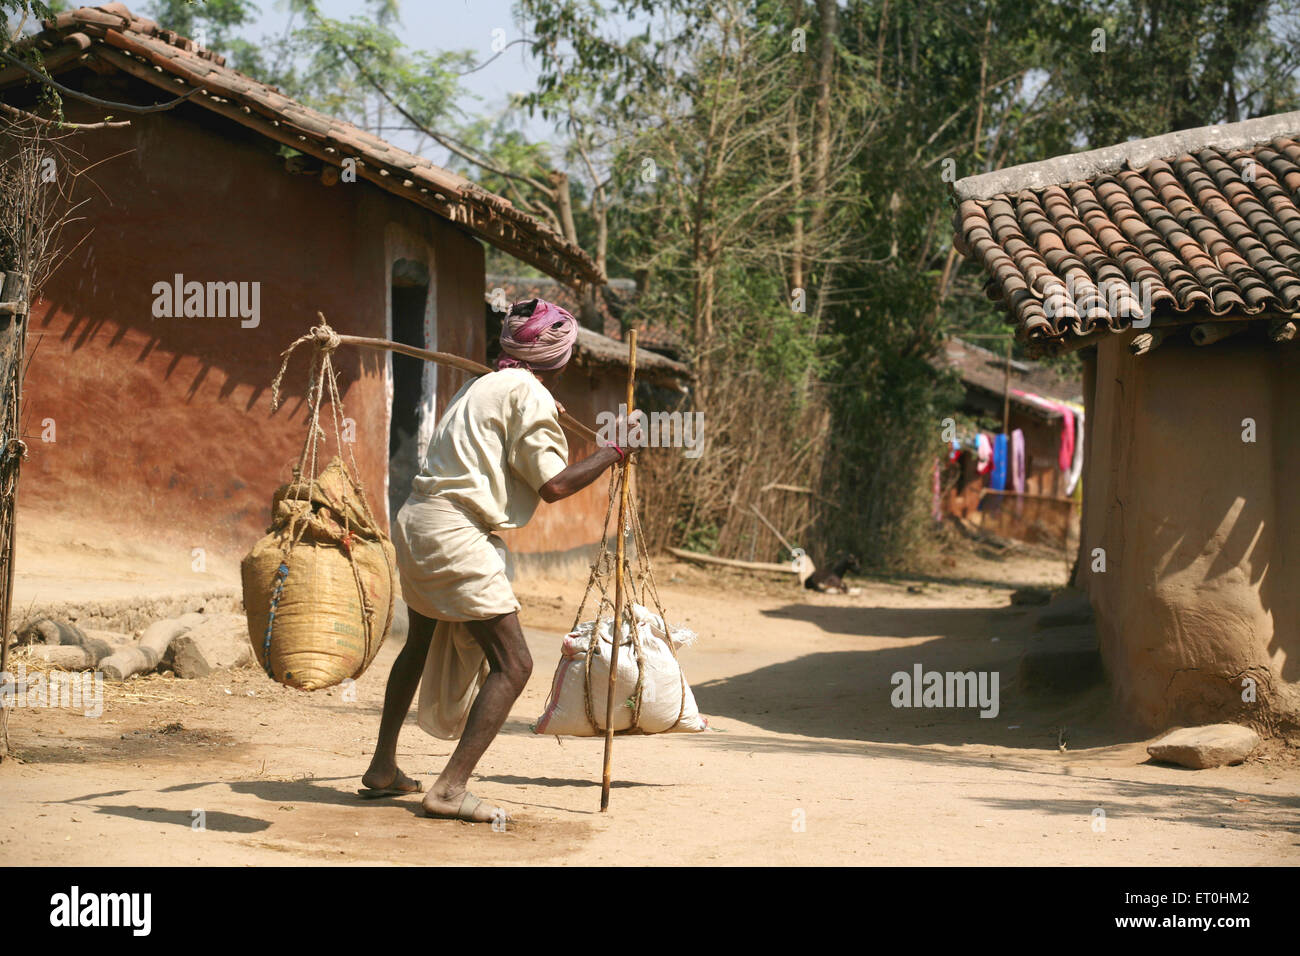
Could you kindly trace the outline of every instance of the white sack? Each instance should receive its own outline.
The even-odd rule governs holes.
[[[549,735],[596,736],[604,733],[611,650],[611,620],[603,619],[598,623],[587,620],[563,639],[562,652],[544,713],[534,725],[534,733]],[[708,721],[699,714],[695,699],[669,646],[662,619],[639,604],[632,607],[644,656],[645,680],[637,732],[645,733],[706,731]],[[634,710],[627,705],[635,690],[638,673],[637,653],[626,624],[622,625],[613,724],[615,732],[629,730]],[[592,665],[592,711],[598,726],[593,726],[587,715],[584,686],[589,657]],[[683,628],[672,628],[671,638],[674,649],[690,645],[695,639],[694,633]],[[590,653],[593,631],[597,632],[598,653]]]

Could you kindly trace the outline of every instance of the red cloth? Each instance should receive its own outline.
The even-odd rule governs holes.
[[[1058,462],[1060,469],[1064,472],[1069,472],[1073,461],[1074,447],[1074,412],[1069,406],[1059,403],[1057,407],[1063,416],[1063,422]]]

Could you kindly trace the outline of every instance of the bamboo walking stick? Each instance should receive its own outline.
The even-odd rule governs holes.
[[[631,473],[630,449],[624,449],[624,457],[621,467],[620,503],[618,512],[615,572],[615,593],[611,656],[605,721],[606,725],[600,810],[605,813],[608,809],[611,780],[611,766],[613,735],[613,716],[615,704],[617,669],[624,598],[625,550],[625,528]],[[634,386],[636,363],[636,347],[637,331],[631,328],[628,332],[629,351],[626,420],[630,420],[634,405]],[[630,621],[630,626],[634,628],[635,622]]]

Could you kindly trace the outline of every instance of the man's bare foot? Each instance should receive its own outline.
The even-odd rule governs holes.
[[[455,793],[441,793],[431,790],[423,799],[422,806],[427,816],[444,819],[458,819],[470,822],[492,822],[496,820],[507,822],[511,819],[503,809],[491,806],[465,790]]]
[[[396,795],[422,792],[422,784],[406,775],[395,764],[391,767],[376,767],[372,765],[362,777],[362,782],[367,791],[362,791],[363,795]]]

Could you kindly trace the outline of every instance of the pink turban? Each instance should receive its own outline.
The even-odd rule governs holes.
[[[528,302],[516,303],[504,319],[500,337],[502,354],[497,363],[497,368],[522,367],[538,371],[548,371],[560,368],[569,361],[577,336],[577,321],[568,311],[550,302],[538,298],[530,315],[520,314],[522,307],[526,307]]]

